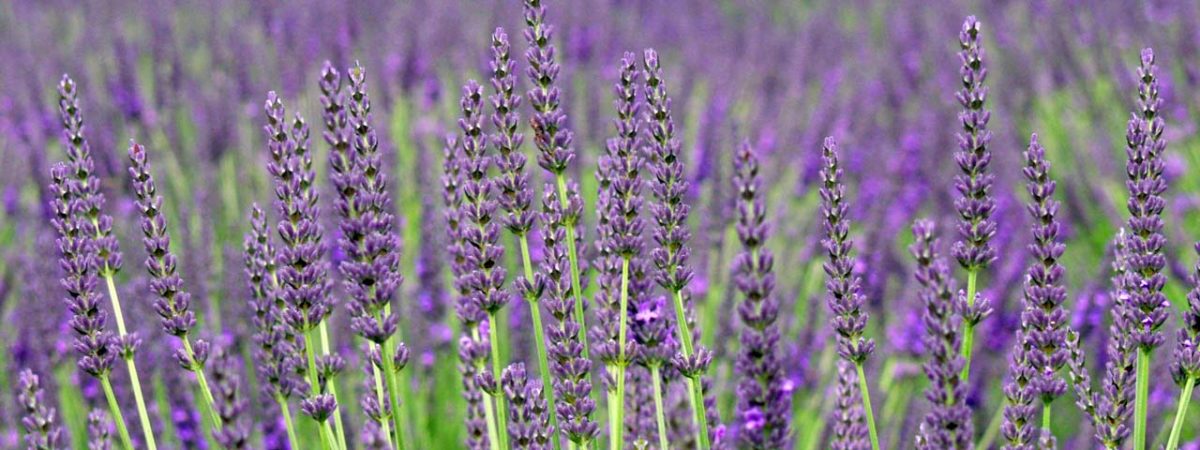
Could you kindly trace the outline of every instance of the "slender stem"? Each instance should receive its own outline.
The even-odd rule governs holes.
[[[579,266],[579,260],[575,242],[576,238],[573,221],[565,224],[566,240],[571,275],[572,291],[574,299],[574,310],[576,318],[581,330],[587,330],[582,298],[581,277]],[[567,210],[568,204],[566,179],[562,173],[557,173],[556,178],[558,197],[563,210]],[[580,338],[583,348],[583,359],[590,359],[589,346],[589,340],[586,332],[580,332]]]
[[[396,371],[392,358],[393,352],[392,340],[389,339],[383,343],[384,350],[381,354],[381,358],[388,388],[389,400],[392,410],[392,418],[395,437],[395,443],[397,450],[403,450],[408,447],[406,439],[408,435],[404,431],[404,427],[407,420],[401,414],[406,410],[402,409],[400,396],[403,385],[397,380]]]
[[[656,411],[656,417],[659,445],[659,449],[668,449],[667,435],[661,385],[659,364],[651,364],[650,368],[653,385],[653,392]]]
[[[146,407],[136,366],[132,354],[124,357],[129,374],[143,435],[149,450],[156,450],[156,444]],[[108,292],[114,312],[114,316],[118,326],[119,335],[123,338],[127,335],[119,299],[116,288],[112,270],[108,268],[106,262],[104,272]]]
[[[490,450],[501,450],[498,434],[496,418],[492,400],[494,395],[485,391],[483,397],[485,416],[489,441],[489,446]],[[480,342],[480,334],[477,325],[471,329],[473,336],[475,342]],[[481,373],[486,370],[484,364],[476,362],[476,370]]]
[[[289,446],[294,447],[299,445],[299,441],[296,436],[295,427],[287,401],[280,395],[276,393],[275,397],[281,411],[284,420],[286,432],[289,440]]]
[[[1042,430],[1046,433],[1051,433],[1051,401],[1043,401],[1042,422]]]
[[[384,377],[381,373],[380,368],[374,364],[370,362],[376,397],[376,401],[381,409],[390,401],[390,391],[384,385]],[[381,433],[388,441],[389,446],[394,447],[397,445],[392,434],[391,425],[392,416],[396,413],[392,411],[387,416],[382,418],[379,422]],[[373,342],[369,342],[369,348],[373,351],[378,350],[382,360],[384,354],[379,345]]]
[[[630,256],[622,257],[619,309],[618,348],[618,358],[616,368],[616,385],[615,403],[616,408],[615,419],[610,428],[613,436],[611,448],[618,449],[623,446],[623,418],[625,394],[625,381],[628,362],[626,360],[626,348],[628,321],[628,291]]]
[[[223,422],[217,413],[215,403],[214,397],[208,384],[206,376],[204,372],[204,367],[198,362],[190,340],[187,335],[180,337],[187,357],[192,365],[192,372],[196,375],[196,379],[202,394],[202,399],[212,421],[214,426],[218,427],[223,426]]]
[[[863,404],[870,438],[873,450],[880,450],[879,443],[877,434],[874,416],[870,398],[869,390],[862,363],[860,361],[856,366],[860,391],[861,391]]]
[[[490,339],[492,374],[496,383],[500,382],[502,365],[499,344],[499,340],[500,330],[498,325],[496,312],[489,312],[488,317],[491,334]],[[497,423],[502,429],[499,434],[500,444],[502,448],[508,448],[507,418],[506,401],[502,395],[496,395],[496,411]]]
[[[1178,447],[1181,431],[1191,399],[1196,378],[1189,377],[1183,388],[1179,399],[1176,413],[1171,430],[1169,439],[1165,450],[1176,450]]]
[[[333,413],[333,426],[336,433],[337,441],[340,448],[347,449],[346,441],[341,414],[341,407]],[[322,355],[327,356],[331,355],[330,345],[331,340],[328,335],[326,320],[322,320],[318,325]],[[340,403],[335,380],[328,380],[328,388],[331,395]]]
[[[308,367],[308,375],[311,394],[315,397],[320,394],[320,388],[317,370],[314,345],[313,330],[310,328],[304,332],[305,350]],[[318,423],[322,436],[322,446],[326,449],[337,449],[336,443],[331,444],[325,437],[326,429],[330,426],[326,420]],[[307,317],[307,310],[302,313]]]
[[[1133,450],[1145,450],[1146,444],[1146,432],[1148,407],[1149,373],[1151,358],[1149,350],[1143,347],[1139,347],[1137,355],[1135,404],[1133,431],[1134,442]]]
[[[974,324],[969,322],[965,324],[961,352],[963,356],[964,362],[960,377],[964,385],[968,384],[973,349],[974,333]],[[972,268],[967,270],[967,286],[966,297],[968,308],[974,308],[977,292],[977,277],[978,273],[977,269]]]
[[[112,388],[108,375],[105,374],[99,377],[109,408],[111,414],[123,446],[127,450],[134,450],[131,438],[124,419]]]
[[[706,450],[710,448],[706,406],[704,402],[703,385],[699,377],[693,378],[688,377],[689,389],[693,392],[692,407],[694,413],[697,431],[700,436],[699,444],[701,450]],[[683,351],[684,358],[690,358],[693,353],[693,343],[692,334],[686,318],[685,307],[681,290],[673,291],[674,304],[676,312],[677,326]]]
[[[542,379],[543,391],[547,402],[551,427],[555,430],[559,429],[557,414],[556,399],[552,378],[549,368],[547,351],[539,304],[536,297],[527,298],[532,320],[535,337],[535,344],[538,360],[540,374]],[[534,276],[530,255],[527,234],[519,234],[519,240],[523,267],[526,279],[532,282]],[[561,448],[559,439],[553,439],[553,446],[555,450]]]

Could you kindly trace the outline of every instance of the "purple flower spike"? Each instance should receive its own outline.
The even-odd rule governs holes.
[[[1167,318],[1168,302],[1162,290],[1167,280],[1162,272],[1167,260],[1162,251],[1167,242],[1162,232],[1163,226],[1162,213],[1166,203],[1163,195],[1167,186],[1163,177],[1164,163],[1163,159],[1166,143],[1163,137],[1164,121],[1158,114],[1161,104],[1154,54],[1149,48],[1141,53],[1141,65],[1138,69],[1139,80],[1139,109],[1130,120],[1127,135],[1127,185],[1130,195],[1127,205],[1130,216],[1128,223],[1129,234],[1126,240],[1127,259],[1129,268],[1124,284],[1130,298],[1133,327],[1129,331],[1139,350],[1150,352],[1163,343],[1164,338],[1161,329]]]
[[[88,450],[112,450],[110,438],[112,425],[107,415],[101,410],[96,409],[90,412],[87,418]]]
[[[23,413],[21,423],[25,430],[25,441],[28,449],[55,449],[60,448],[62,430],[56,422],[55,409],[46,405],[43,398],[43,392],[39,378],[29,368],[20,372],[18,383],[19,385],[18,401]]]
[[[510,422],[508,426],[512,448],[520,450],[550,450],[554,431],[549,423],[549,413],[540,381],[530,380],[522,363],[514,363],[504,370],[500,381],[501,387],[508,401]]]
[[[275,248],[272,242],[266,214],[258,205],[253,204],[251,218],[251,231],[245,236],[244,253],[247,279],[250,292],[250,307],[254,314],[251,320],[254,328],[253,339],[257,345],[255,351],[256,370],[261,380],[267,381],[277,399],[285,400],[297,392],[299,382],[294,375],[292,365],[297,350],[293,344],[296,338],[292,329],[283,323],[282,296],[275,279],[278,273]]]
[[[506,215],[500,219],[503,226],[518,237],[524,236],[533,228],[535,216],[531,210],[533,194],[529,186],[529,175],[525,172],[526,156],[520,151],[525,136],[517,131],[520,121],[519,109],[522,97],[515,94],[516,78],[513,72],[516,63],[510,58],[510,45],[508,37],[502,28],[497,28],[492,37],[491,83],[495,93],[489,99],[494,111],[491,120],[497,131],[491,138],[497,152],[495,163],[500,174],[496,184],[500,204]]]
[[[53,224],[59,234],[58,245],[61,257],[59,263],[64,273],[62,283],[68,294],[66,302],[72,314],[69,324],[78,335],[73,346],[80,355],[78,363],[81,370],[97,378],[107,377],[111,370],[115,357],[115,338],[106,328],[107,314],[100,304],[100,298],[97,294],[99,260],[93,236],[87,232],[89,226],[83,218],[86,205],[80,183],[73,175],[68,165],[60,162],[51,168],[52,190],[55,196]]]
[[[763,198],[758,158],[745,142],[734,157],[734,185],[738,194],[738,214],[737,233],[743,247],[734,262],[734,282],[744,298],[737,309],[743,325],[739,340],[741,347],[735,368],[738,378],[738,400],[735,416],[742,421],[737,429],[741,448],[773,449],[790,447],[789,417],[791,409],[791,394],[784,391],[782,366],[778,354],[780,332],[777,323],[779,305],[773,294],[775,280],[773,272],[774,256],[765,246],[769,231],[765,222],[766,205]]]
[[[836,398],[833,414],[832,435],[830,439],[830,448],[834,450],[865,450],[870,448],[860,393],[856,386],[858,382],[854,365],[846,361],[839,361],[838,366],[838,375],[835,394]]]
[[[833,326],[838,335],[838,352],[841,357],[854,364],[862,364],[874,350],[874,341],[864,336],[869,314],[863,309],[864,299],[862,295],[860,277],[853,273],[854,259],[852,253],[852,243],[849,239],[848,203],[845,198],[845,187],[843,183],[837,144],[832,138],[826,138],[823,149],[824,166],[821,171],[822,186],[820,192],[826,239],[822,242],[828,253],[829,259],[823,266],[828,277],[826,285],[829,296],[826,303],[834,315]]]
[[[1188,308],[1183,317],[1184,327],[1180,329],[1178,337],[1178,345],[1174,354],[1174,362],[1172,366],[1172,374],[1175,381],[1182,386],[1190,380],[1200,379],[1200,348],[1197,348],[1197,337],[1200,333],[1200,262],[1198,262],[1192,274],[1192,287],[1187,296]],[[1194,245],[1195,252],[1200,254],[1200,241]]]
[[[231,450],[248,448],[249,438],[250,431],[245,419],[248,404],[241,391],[240,365],[235,363],[235,358],[224,351],[219,351],[215,359],[212,370],[216,413],[221,420],[221,428],[214,433],[214,437],[223,448]]]
[[[498,206],[494,197],[495,183],[488,175],[494,160],[487,154],[488,144],[482,130],[482,88],[475,82],[470,80],[463,90],[461,105],[463,116],[458,122],[464,137],[461,143],[463,159],[461,163],[465,178],[462,189],[462,204],[460,212],[464,221],[460,229],[463,241],[464,258],[469,268],[462,281],[478,307],[493,314],[507,304],[510,296],[502,289],[506,273],[502,263],[504,249],[499,243],[499,225],[493,218]]]
[[[932,404],[932,408],[922,421],[917,436],[917,449],[968,448],[973,437],[971,412],[965,401],[966,390],[960,377],[963,361],[960,353],[961,331],[955,312],[954,286],[946,263],[937,253],[938,241],[935,236],[934,223],[928,220],[917,220],[912,226],[915,242],[909,249],[917,263],[915,277],[920,287],[919,294],[924,305],[923,319],[929,356],[923,367],[930,384],[925,393],[926,399]]]

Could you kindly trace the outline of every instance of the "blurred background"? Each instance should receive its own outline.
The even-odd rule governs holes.
[[[564,103],[579,155],[573,169],[584,187],[589,235],[594,232],[595,165],[614,118],[611,88],[621,53],[651,47],[660,51],[691,184],[695,280],[692,287],[704,336],[719,358],[712,371],[723,420],[729,422],[733,403],[732,373],[737,327],[729,271],[737,243],[732,227],[731,151],[746,140],[763,156],[783,319],[786,369],[794,385],[796,448],[821,448],[834,367],[825,314],[817,182],[822,137],[839,138],[850,183],[853,235],[872,317],[870,333],[883,349],[869,366],[886,447],[908,447],[924,410],[920,310],[907,249],[914,218],[937,219],[945,255],[954,239],[953,208],[959,77],[958,34],[965,15],[976,15],[983,24],[996,185],[999,259],[982,280],[998,311],[985,322],[970,395],[979,441],[996,431],[993,425],[1017,313],[1030,239],[1020,165],[1031,132],[1045,145],[1063,204],[1071,325],[1081,331],[1095,379],[1104,361],[1111,238],[1125,221],[1124,124],[1134,106],[1138,50],[1153,46],[1160,66],[1167,133],[1169,297],[1182,311],[1200,225],[1199,154],[1200,5],[1191,1],[1015,1],[591,0],[548,3],[563,69]],[[86,128],[126,261],[120,284],[134,328],[155,345],[144,345],[138,363],[152,375],[154,413],[177,447],[193,448],[204,428],[186,393],[170,390],[186,375],[175,366],[151,308],[125,153],[132,137],[150,150],[184,275],[206,334],[235,348],[250,346],[241,247],[251,203],[270,204],[261,104],[272,89],[313,124],[319,123],[317,74],[325,59],[342,68],[363,64],[404,236],[403,334],[414,353],[412,383],[422,386],[425,443],[459,443],[460,421],[437,418],[461,417],[453,347],[455,328],[444,262],[440,170],[444,138],[454,132],[460,86],[471,78],[486,80],[489,36],[496,27],[508,29],[522,76],[524,70],[521,4],[516,0],[191,1],[6,1],[0,4],[0,299],[0,355],[7,367],[0,371],[0,446],[14,448],[20,434],[14,373],[27,366],[42,374],[72,438],[84,434],[87,405],[98,400],[97,388],[75,370],[47,206],[50,162],[63,159],[55,86],[65,72],[79,83]],[[1090,428],[1066,398],[1055,403],[1055,432],[1064,447],[1089,448]],[[1172,417],[1177,389],[1163,370],[1151,402],[1151,434]],[[323,142],[314,138],[322,200],[331,199]],[[516,301],[507,310],[511,327],[528,327],[526,305]],[[513,333],[512,358],[531,354],[528,334]],[[340,309],[334,325],[347,354],[355,352]],[[325,202],[327,234],[335,233],[331,203]],[[255,437],[272,432],[270,423],[255,427]],[[1178,312],[1167,325],[1178,329]]]

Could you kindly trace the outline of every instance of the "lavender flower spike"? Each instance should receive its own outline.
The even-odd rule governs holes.
[[[1167,185],[1163,177],[1164,163],[1163,159],[1166,143],[1163,137],[1164,121],[1158,114],[1161,103],[1154,54],[1151,49],[1144,49],[1141,55],[1138,110],[1129,121],[1127,140],[1127,184],[1130,194],[1127,204],[1130,215],[1128,226],[1130,232],[1127,242],[1129,268],[1124,286],[1130,297],[1130,309],[1133,328],[1130,334],[1137,351],[1137,371],[1133,433],[1135,450],[1143,450],[1146,444],[1147,406],[1149,391],[1149,375],[1152,353],[1164,340],[1161,328],[1167,318],[1169,304],[1162,290],[1167,280],[1162,272],[1166,262],[1163,251],[1166,241],[1162,231],[1163,225],[1162,213],[1166,203],[1163,197]]]
[[[537,381],[532,381],[528,379],[524,364],[515,362],[503,371],[501,385],[509,404],[511,421],[508,425],[508,431],[512,436],[511,442],[513,450],[546,450],[551,448],[550,442],[553,438],[555,432],[549,422],[549,412],[542,392],[543,386]]]
[[[56,413],[55,409],[46,405],[43,397],[43,393],[38,376],[28,369],[24,369],[19,376],[19,387],[18,400],[24,414],[21,421],[26,433],[25,440],[28,450],[51,450],[60,448],[62,430],[60,426],[56,424]]]
[[[965,326],[962,348],[964,363],[962,378],[965,383],[969,378],[975,326],[990,313],[989,300],[980,296],[977,281],[978,274],[987,269],[996,256],[990,240],[996,231],[996,223],[990,218],[995,205],[990,191],[994,176],[986,171],[992,158],[988,146],[992,135],[987,128],[991,113],[984,109],[988,91],[984,84],[987,74],[980,34],[980,24],[972,15],[965,20],[959,39],[961,47],[960,57],[962,65],[960,75],[963,86],[955,96],[963,109],[959,116],[963,130],[958,134],[959,148],[954,158],[962,173],[955,176],[955,187],[959,194],[954,203],[960,217],[958,228],[960,240],[954,243],[953,253],[959,264],[967,273],[965,305],[962,314]]]
[[[60,233],[60,250],[64,259],[75,259],[74,263],[64,262],[63,267],[69,280],[63,281],[70,292],[73,284],[78,292],[71,292],[74,299],[93,296],[100,276],[105,280],[118,331],[116,338],[104,330],[104,319],[98,312],[72,308],[77,318],[90,316],[87,324],[73,325],[80,334],[89,336],[80,351],[92,357],[81,358],[81,368],[101,381],[102,385],[109,387],[108,376],[112,363],[111,351],[116,351],[126,363],[144,437],[147,447],[153,450],[156,446],[138,377],[134,355],[140,342],[136,334],[127,334],[114,278],[121,265],[121,254],[112,231],[113,218],[101,212],[104,198],[99,189],[99,180],[93,178],[95,166],[88,143],[83,134],[85,129],[78,101],[77,85],[65,74],[58,87],[60,118],[64,129],[63,136],[69,163],[52,170],[58,172],[55,178],[56,190],[61,204],[55,207],[59,222],[56,226]],[[99,308],[95,298],[89,298],[73,305],[77,307]],[[115,409],[115,397],[106,394],[110,401],[110,409]],[[122,422],[119,411],[110,411],[118,422]],[[65,214],[73,217],[67,221],[61,217]]]
[[[935,236],[934,223],[928,220],[917,220],[911,228],[916,242],[909,248],[917,264],[915,277],[920,287],[920,296],[925,308],[922,318],[926,332],[925,342],[929,356],[923,366],[930,384],[924,396],[933,406],[920,425],[916,441],[916,448],[924,450],[955,448],[968,448],[973,438],[973,427],[970,410],[966,403],[966,389],[959,375],[963,364],[960,353],[961,330],[955,314],[955,303],[954,286],[946,263],[937,253],[938,241]]]
[[[741,349],[735,368],[739,381],[737,386],[738,400],[735,417],[739,424],[737,431],[741,448],[757,449],[790,448],[789,416],[791,409],[790,395],[784,388],[784,376],[778,353],[780,333],[777,323],[779,305],[773,294],[775,282],[773,271],[774,255],[765,246],[768,234],[765,218],[766,207],[761,192],[762,185],[757,157],[747,143],[743,143],[734,159],[735,172],[734,183],[738,193],[738,215],[737,233],[743,249],[734,262],[734,282],[744,298],[737,309],[743,324],[740,336]],[[763,420],[751,421],[745,419],[753,415]]]
[[[565,241],[570,268],[575,319],[582,329],[588,330],[583,300],[584,266],[576,243],[581,237],[579,212],[568,206],[572,203],[583,203],[568,193],[568,187],[572,184],[565,171],[575,158],[572,132],[566,128],[566,116],[560,104],[562,93],[556,82],[561,68],[556,60],[553,38],[554,27],[546,22],[546,9],[542,0],[524,0],[523,8],[526,27],[524,34],[529,46],[525,54],[528,65],[527,74],[532,86],[526,97],[534,111],[529,121],[534,131],[534,143],[539,152],[537,161],[542,168],[554,176],[557,195],[563,213],[562,224],[566,231]],[[591,359],[587,333],[580,336],[585,358]]]
[[[318,222],[317,196],[313,186],[315,175],[309,150],[309,132],[307,124],[297,115],[289,128],[286,123],[284,105],[273,91],[269,93],[264,107],[267,119],[265,129],[271,159],[268,164],[268,170],[275,179],[276,206],[281,220],[277,226],[278,233],[284,244],[278,251],[278,278],[280,295],[285,305],[283,312],[284,321],[298,338],[295,343],[303,348],[302,354],[307,361],[307,366],[296,365],[307,375],[310,394],[302,403],[302,411],[314,418],[331,415],[337,408],[336,399],[325,391],[328,386],[323,382],[318,369],[317,339],[313,336],[332,309],[328,296],[330,285],[327,276],[327,261],[322,257],[321,228]],[[323,446],[333,448],[336,444],[332,428],[324,420],[320,420]],[[320,358],[326,367],[338,367],[335,355]]]
[[[1192,287],[1187,296],[1188,308],[1183,317],[1184,326],[1179,330],[1177,347],[1174,353],[1174,359],[1171,370],[1174,381],[1182,387],[1178,403],[1176,414],[1167,446],[1167,450],[1173,450],[1178,447],[1180,435],[1195,385],[1200,378],[1200,349],[1197,341],[1200,337],[1200,262],[1198,262],[1193,272],[1192,279]],[[1193,245],[1195,250],[1200,255],[1200,241]]]
[[[658,53],[652,49],[646,49],[643,55],[643,68],[646,104],[645,120],[650,128],[650,137],[647,166],[656,181],[652,186],[653,200],[651,211],[657,226],[652,235],[657,245],[651,252],[651,259],[656,269],[655,276],[657,283],[672,294],[681,351],[671,362],[687,380],[692,394],[691,402],[701,450],[711,448],[710,420],[707,410],[703,376],[711,362],[712,354],[697,342],[700,330],[693,326],[694,314],[689,295],[685,291],[694,274],[687,262],[691,252],[687,245],[691,235],[687,224],[690,209],[683,198],[688,189],[688,183],[683,174],[683,165],[680,159],[681,145],[676,136],[670,109],[671,105],[662,76]]]
[[[149,173],[148,156],[143,146],[131,141],[129,152],[130,164],[129,170],[137,199],[137,207],[140,213],[139,220],[143,234],[143,242],[147,255],[145,266],[151,277],[149,288],[155,296],[154,308],[162,320],[162,328],[168,334],[177,338],[182,345],[176,356],[180,366],[195,374],[207,410],[211,412],[214,425],[220,427],[223,423],[217,415],[213,396],[204,369],[210,346],[205,340],[197,340],[193,347],[189,334],[195,323],[194,313],[189,310],[190,295],[183,287],[183,282],[176,269],[177,259],[171,250],[165,215],[162,209],[163,200],[157,191],[153,176]]]
[[[828,276],[826,286],[829,296],[826,303],[833,314],[833,326],[838,336],[837,345],[840,357],[855,366],[864,410],[873,449],[879,450],[878,441],[870,399],[868,384],[863,371],[863,364],[874,349],[874,341],[864,336],[869,314],[865,311],[860,278],[853,274],[853,264],[852,245],[848,238],[849,231],[848,206],[845,197],[845,187],[842,182],[842,170],[839,163],[838,146],[832,137],[827,137],[822,148],[824,165],[820,172],[822,184],[820,191],[822,213],[824,217],[824,228],[826,236],[823,242],[829,257],[823,268]]]

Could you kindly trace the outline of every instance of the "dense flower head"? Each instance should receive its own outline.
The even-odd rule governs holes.
[[[284,321],[301,333],[306,332],[319,324],[331,311],[329,295],[328,262],[323,256],[324,250],[322,244],[323,231],[318,219],[320,215],[311,153],[309,151],[309,129],[307,124],[298,114],[288,127],[282,100],[273,92],[269,92],[265,106],[267,123],[265,127],[271,159],[268,164],[268,170],[275,179],[276,208],[281,219],[277,226],[278,234],[283,244],[277,251],[278,275],[280,292],[286,306],[283,312]]]
[[[497,151],[495,163],[500,174],[496,183],[499,202],[505,213],[501,220],[503,226],[518,236],[523,236],[533,228],[535,216],[530,207],[534,196],[529,185],[529,176],[525,169],[526,157],[521,150],[525,135],[517,131],[521,121],[519,111],[522,97],[515,93],[517,80],[514,72],[516,64],[510,57],[511,46],[507,35],[502,28],[497,28],[492,35],[491,52],[491,83],[494,93],[488,98],[494,111],[490,119],[496,131],[490,138]]]
[[[62,429],[56,422],[56,412],[54,408],[47,405],[43,398],[43,392],[39,377],[30,370],[26,369],[20,372],[18,380],[19,390],[17,397],[22,413],[21,422],[25,430],[25,440],[27,448],[37,450],[50,450],[60,448],[61,442]]]
[[[504,369],[501,377],[500,384],[508,403],[510,422],[507,429],[511,436],[511,444],[514,449],[531,450],[544,450],[550,448],[550,441],[556,435],[549,423],[549,414],[540,380],[530,380],[523,363],[515,363]]]
[[[464,87],[460,105],[462,113],[459,123],[461,132],[462,170],[465,176],[462,187],[462,204],[460,210],[463,222],[460,227],[463,244],[463,257],[469,269],[461,278],[464,287],[470,296],[470,301],[486,312],[494,313],[506,305],[510,295],[502,289],[506,274],[502,261],[504,249],[499,243],[499,226],[494,217],[498,206],[494,197],[495,183],[489,176],[489,171],[493,164],[493,158],[487,154],[489,145],[482,129],[483,109],[482,87],[472,80]]]
[[[97,254],[100,276],[112,275],[119,271],[122,265],[122,256],[119,250],[117,239],[113,232],[113,218],[101,211],[105,201],[100,189],[100,182],[95,176],[95,163],[87,140],[84,135],[85,127],[79,103],[77,86],[71,78],[64,74],[58,86],[59,106],[60,117],[63,128],[63,139],[71,172],[78,182],[80,209],[78,214],[89,223],[87,232],[93,235]]]
[[[1113,247],[1113,271],[1111,296],[1114,300],[1111,310],[1112,317],[1106,354],[1105,375],[1100,385],[1101,392],[1081,397],[1081,404],[1086,400],[1095,407],[1085,409],[1094,410],[1093,421],[1097,440],[1105,446],[1119,448],[1132,432],[1128,421],[1133,412],[1135,372],[1136,366],[1136,343],[1133,338],[1134,316],[1131,298],[1124,284],[1130,273],[1128,246],[1130,237],[1122,228],[1117,235]],[[1073,362],[1073,372],[1086,373],[1081,362]],[[1082,357],[1074,353],[1072,361],[1081,361]]]
[[[827,306],[833,314],[833,326],[838,335],[838,354],[847,360],[856,363],[862,363],[874,351],[874,341],[864,336],[869,314],[864,309],[864,300],[861,290],[861,278],[853,273],[854,265],[852,243],[849,239],[848,203],[846,199],[846,190],[842,180],[843,172],[840,165],[838,144],[831,138],[826,138],[822,150],[824,165],[821,171],[821,209],[824,221],[825,238],[822,243],[828,254],[828,260],[823,266],[827,276],[826,286],[828,293]]]
[[[1029,360],[1032,354],[1039,349],[1029,347],[1031,340],[1026,337],[1023,331],[1019,331],[1016,336],[1014,348],[1010,355],[1010,364],[1007,378],[1002,388],[1006,401],[1004,408],[1001,432],[1005,439],[1004,450],[1016,450],[1030,448],[1034,440],[1036,415],[1035,403],[1038,393],[1034,388],[1033,383],[1039,372]]]
[[[78,179],[72,176],[68,164],[59,162],[51,168],[52,190],[55,197],[52,222],[59,235],[57,242],[60,254],[59,265],[63,272],[62,285],[67,292],[66,303],[72,315],[68,325],[78,334],[74,343],[75,350],[80,354],[78,364],[81,370],[95,377],[108,376],[116,355],[116,339],[106,327],[107,313],[100,303],[100,298],[97,293],[99,265],[94,235],[88,232],[90,228],[83,215],[84,204],[82,186]]]
[[[1165,126],[1162,117],[1158,114],[1162,101],[1159,97],[1159,87],[1153,50],[1143,49],[1141,56],[1141,64],[1139,68],[1138,108],[1129,121],[1126,138],[1127,142],[1126,185],[1129,191],[1127,207],[1130,214],[1126,247],[1129,270],[1124,281],[1124,288],[1130,297],[1131,337],[1140,349],[1151,350],[1162,344],[1164,338],[1161,329],[1167,318],[1169,303],[1162,291],[1167,279],[1162,272],[1166,262],[1163,250],[1167,243],[1163,233],[1162,215],[1166,202],[1163,196],[1167,186],[1163,177],[1165,142],[1163,135]]]
[[[1038,397],[1044,402],[1051,402],[1066,391],[1066,382],[1060,372],[1067,362],[1068,356],[1065,349],[1067,315],[1063,306],[1066,299],[1064,280],[1065,270],[1059,261],[1065,249],[1060,237],[1060,226],[1057,217],[1059,203],[1052,198],[1057,184],[1049,176],[1050,165],[1045,158],[1045,151],[1034,134],[1025,155],[1025,166],[1023,170],[1026,180],[1026,188],[1031,198],[1027,208],[1033,221],[1033,242],[1028,246],[1034,262],[1028,269],[1024,291],[1024,310],[1022,314],[1022,327],[1026,329],[1027,346],[1032,349],[1026,359],[1035,374],[1031,381]]]
[[[576,157],[572,147],[573,135],[566,127],[566,116],[561,107],[561,91],[557,83],[560,67],[556,59],[556,48],[552,41],[554,32],[554,26],[546,23],[546,8],[542,0],[525,0],[523,6],[526,28],[524,33],[529,46],[525,54],[528,65],[527,74],[532,86],[526,96],[534,111],[530,123],[534,130],[534,141],[539,153],[538,162],[541,167],[552,174],[561,175]]]
[[[145,265],[151,277],[150,288],[156,296],[153,307],[162,320],[162,328],[170,335],[179,337],[186,336],[196,324],[194,313],[189,310],[190,294],[184,289],[182,279],[177,272],[177,258],[171,250],[165,215],[162,210],[163,198],[158,194],[153,175],[149,172],[147,152],[141,144],[131,143],[129,154],[131,164],[129,171],[137,198],[137,207],[140,213],[139,220],[143,234],[143,243],[147,253]]]
[[[917,447],[923,449],[966,448],[972,440],[973,428],[970,410],[966,404],[966,390],[959,376],[964,362],[960,353],[961,333],[960,323],[955,313],[958,299],[955,295],[953,282],[946,261],[936,253],[939,245],[933,222],[922,219],[915,222],[912,227],[915,243],[909,248],[917,264],[914,276],[919,286],[919,294],[924,307],[922,317],[929,357],[922,366],[930,384],[924,396],[933,406],[922,420],[917,437]]]
[[[474,450],[488,449],[488,439],[486,427],[484,408],[490,407],[484,401],[483,392],[480,387],[477,378],[481,374],[483,365],[480,361],[485,361],[487,357],[488,343],[482,340],[476,340],[469,336],[461,336],[458,344],[459,368],[462,379],[462,394],[466,403],[466,412],[465,423],[467,448]]]
[[[741,347],[735,367],[739,381],[737,386],[738,400],[734,417],[740,420],[738,434],[741,446],[758,449],[786,448],[790,437],[788,416],[791,408],[790,394],[784,391],[784,375],[778,352],[780,333],[777,323],[779,306],[775,296],[774,255],[765,245],[768,235],[766,220],[766,205],[763,197],[758,158],[748,143],[743,143],[734,158],[734,184],[737,194],[738,212],[737,233],[742,247],[734,262],[734,282],[743,297],[736,309],[742,322],[739,339]]]
[[[88,450],[111,450],[110,436],[111,432],[111,422],[106,414],[100,410],[93,410],[87,415]]]
[[[681,160],[681,144],[675,136],[675,126],[671,114],[671,101],[667,94],[657,52],[648,48],[643,55],[643,70],[646,106],[644,119],[650,136],[646,153],[646,166],[654,180],[651,189],[654,200],[649,208],[656,226],[652,234],[657,246],[651,252],[651,258],[656,268],[655,281],[666,289],[673,292],[684,290],[692,278],[693,273],[687,262],[691,252],[687,244],[691,234],[687,224],[690,208],[683,198],[688,188]]]
[[[276,254],[265,212],[255,203],[251,212],[251,230],[245,235],[243,251],[246,277],[250,294],[250,307],[252,311],[253,339],[256,344],[254,352],[256,362],[255,367],[264,388],[272,396],[279,396],[286,399],[296,392],[299,386],[290,364],[296,351],[293,346],[294,332],[282,322],[282,296],[276,280],[277,272]]]
[[[956,175],[954,185],[960,196],[954,202],[960,218],[958,229],[961,239],[954,244],[953,252],[960,265],[968,270],[978,270],[986,268],[995,258],[995,251],[990,242],[996,231],[996,223],[990,218],[996,204],[990,191],[995,177],[987,171],[992,156],[988,147],[992,136],[987,127],[991,113],[985,109],[988,91],[984,83],[987,77],[987,70],[984,64],[984,52],[981,42],[981,25],[973,15],[965,20],[959,39],[961,48],[959,55],[962,63],[960,74],[962,87],[955,95],[963,110],[959,114],[962,130],[958,135],[959,149],[955,155],[955,161],[963,173]]]
[[[562,225],[562,207],[555,190],[547,186],[543,200],[543,209],[540,219],[547,227],[542,233],[544,252],[540,279],[544,280],[544,297],[543,302],[554,321],[547,331],[549,365],[557,400],[556,409],[560,432],[577,445],[591,441],[598,435],[599,427],[590,417],[596,406],[591,397],[592,387],[591,376],[592,361],[583,356],[582,330],[574,315],[572,287],[569,274],[570,268],[567,254],[565,229]],[[580,203],[567,206],[581,208]]]

